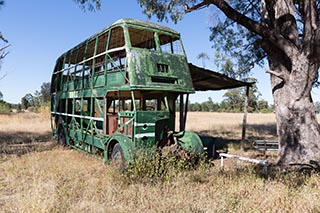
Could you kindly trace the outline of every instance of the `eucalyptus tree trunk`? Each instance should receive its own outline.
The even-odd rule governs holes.
[[[253,43],[262,48],[265,52],[267,56],[270,69],[267,71],[270,75],[271,82],[276,114],[277,127],[280,145],[278,163],[282,165],[287,165],[290,163],[307,163],[311,160],[320,160],[320,128],[315,115],[313,102],[311,96],[311,92],[314,82],[318,80],[318,75],[320,60],[320,4],[319,0],[236,0],[232,1],[224,0],[186,0],[184,1],[169,1],[173,6],[179,5],[184,7],[185,12],[190,12],[204,8],[210,5],[215,5],[227,18],[232,20],[232,22],[226,22],[215,29],[214,33],[234,33],[232,27],[236,28],[232,23],[236,23],[246,28],[258,38]],[[163,3],[168,1],[151,1],[151,3],[144,3],[148,9],[156,13],[158,18],[163,19],[166,10]],[[176,20],[181,16],[173,10],[169,12]],[[246,38],[252,38],[250,33]],[[260,3],[259,7],[256,3]],[[225,26],[227,30],[224,31]]]
[[[301,71],[295,74],[291,73],[286,80],[279,79],[279,77],[271,74],[271,82],[274,101],[276,114],[277,128],[280,146],[278,158],[278,164],[285,165],[295,162],[307,162],[310,160],[320,160],[320,133],[319,135],[320,129],[317,121],[311,96],[312,81],[309,77],[314,68],[305,56],[296,56],[295,58],[300,62],[292,66],[292,72]],[[273,59],[269,56],[269,64],[271,69],[278,73],[282,73],[286,68],[280,65],[281,58]]]
[[[267,8],[267,13],[274,12],[274,17],[269,15],[266,21],[273,25],[276,32],[279,32],[281,37],[285,39],[289,43],[282,46],[276,42],[272,42],[268,41],[263,47],[268,54],[269,70],[275,107],[278,133],[280,146],[278,158],[279,165],[285,165],[302,162],[307,163],[311,160],[320,160],[320,127],[317,121],[311,94],[313,83],[316,80],[319,67],[319,62],[312,46],[314,43],[314,34],[317,30],[312,28],[312,22],[304,21],[305,25],[304,36],[301,44],[301,39],[299,39],[296,21],[294,17],[293,4],[293,0],[278,0],[275,4],[269,3],[272,8]],[[305,3],[304,7],[313,7]],[[311,20],[313,17],[305,17]]]
[[[320,128],[315,115],[313,102],[311,96],[312,84],[317,80],[320,60],[320,33],[319,6],[317,0],[305,0],[301,1],[291,0],[261,0],[260,21],[254,20],[236,10],[229,5],[226,0],[204,0],[203,2],[188,10],[200,8],[205,4],[213,4],[218,8],[229,18],[253,32],[261,37],[261,47],[267,54],[270,69],[268,72],[270,76],[275,107],[278,133],[280,145],[278,161],[279,165],[287,165],[290,163],[307,163],[311,160],[320,160]]]

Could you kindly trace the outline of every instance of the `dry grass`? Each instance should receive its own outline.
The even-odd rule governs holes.
[[[189,130],[208,135],[215,137],[227,138],[229,139],[237,140],[241,139],[242,128],[243,118],[243,113],[226,113],[204,112],[190,112],[188,113],[186,129]],[[275,114],[271,113],[267,114],[249,113],[247,119],[247,126],[246,135],[250,142],[251,141],[257,139],[268,139],[272,140],[277,138],[276,119]],[[178,124],[179,113],[176,115],[177,120],[176,123]],[[318,121],[320,121],[320,115],[317,115]]]
[[[6,159],[12,155],[20,155],[32,151],[41,150],[49,148],[53,146],[52,136],[50,124],[50,120],[48,114],[24,113],[17,114],[0,115],[0,162],[4,159]]]
[[[243,113],[226,113],[206,112],[189,112],[188,115],[187,124],[188,128],[195,130],[202,130],[206,127],[209,127],[209,129],[220,127],[241,126],[243,121]],[[250,113],[248,114],[247,123],[250,125],[271,124],[275,124],[275,115],[270,113],[271,114],[262,114]]]
[[[0,115],[0,131],[3,132],[10,132],[14,133],[16,132],[39,133],[47,132],[51,131],[49,115],[45,114],[32,113],[28,112],[30,113],[9,114]]]
[[[226,113],[204,112],[192,112],[188,114],[187,121],[187,129],[193,131],[205,133],[214,136],[227,137],[231,139],[237,139],[241,138],[242,125],[243,121],[243,113]],[[265,137],[274,137],[276,134],[276,123],[274,114],[248,114],[247,123],[247,133],[248,137],[258,137],[262,135]]]
[[[257,173],[250,168],[220,172],[216,169],[188,171],[182,173],[176,178],[170,182],[148,183],[128,183],[125,178],[98,160],[74,150],[54,149],[55,150],[29,154],[0,164],[0,207],[5,212],[262,212],[269,211],[302,212],[319,212],[320,186],[319,175],[313,175],[309,177],[300,177],[296,174],[280,175],[267,179],[257,176]],[[297,180],[301,182],[291,182]]]
[[[319,174],[314,174],[307,176],[297,173],[284,173],[274,170],[267,179],[262,176],[260,168],[240,164],[236,168],[227,168],[221,172],[218,165],[210,168],[200,167],[195,170],[177,170],[172,178],[165,181],[133,181],[127,176],[120,174],[110,166],[106,166],[99,160],[75,150],[65,149],[57,146],[44,151],[35,151],[19,156],[14,156],[0,162],[0,206],[1,212],[266,212],[320,212],[320,181]],[[4,128],[11,129],[11,133],[21,131],[36,134],[43,134],[49,129],[48,121],[39,117],[32,117],[30,119],[42,126],[37,132],[21,126],[22,130],[12,127],[4,127],[2,122],[0,129],[2,136]],[[12,115],[11,120],[19,120],[19,115]],[[198,120],[194,128],[204,125]],[[215,126],[210,116],[209,123]],[[207,125],[198,130],[202,131],[206,129]],[[4,118],[0,116],[0,123]],[[47,125],[47,129],[41,125]],[[13,125],[7,122],[8,126]],[[223,121],[219,125],[223,125]]]

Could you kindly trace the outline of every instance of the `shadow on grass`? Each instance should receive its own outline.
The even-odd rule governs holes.
[[[264,136],[277,136],[277,129],[276,124],[250,124],[248,125],[247,126],[247,131],[249,132],[253,132],[261,136],[260,137],[260,138],[257,137],[256,139],[263,139]]]
[[[225,177],[239,179],[244,178],[249,178],[253,181],[259,179],[270,182],[274,184],[282,184],[286,186],[291,190],[301,190],[301,187],[307,187],[308,181],[314,176],[318,183],[318,173],[303,173],[293,168],[289,169],[284,169],[283,167],[273,164],[268,166],[268,171],[266,174],[264,171],[263,166],[255,164],[243,164],[242,166],[227,170],[220,170],[219,174]],[[312,187],[310,190],[314,190]],[[311,187],[313,186],[308,186]]]
[[[52,135],[50,131],[42,133],[35,133],[16,131],[18,132],[6,132],[0,131],[0,154],[3,155],[15,155],[19,156],[30,152],[37,151],[43,151],[52,149],[56,144],[53,140]]]
[[[276,124],[248,124],[246,130],[246,132],[248,136],[255,135],[254,139],[261,139],[273,137],[277,137],[277,129]],[[212,136],[216,136],[228,138],[240,138],[242,129],[242,125],[240,125],[233,129],[232,128],[228,129],[229,128],[221,129],[216,129],[212,128],[198,132],[200,134],[208,135]]]
[[[222,152],[228,152],[228,148],[231,147],[234,149],[239,150],[240,148],[241,137],[238,133],[226,130],[223,130],[223,132],[219,132],[218,130],[206,130],[197,132],[200,136],[207,150],[209,158],[217,154],[214,152],[217,150],[222,150]],[[251,124],[247,126],[247,131],[246,129],[247,134],[246,141],[244,144],[244,151],[253,149],[254,141],[260,139],[269,139],[277,137],[277,133],[276,124]],[[241,126],[238,128],[241,129]]]
[[[229,139],[221,137],[203,136],[200,133],[200,137],[202,140],[209,153],[209,157],[210,157],[213,149],[216,150],[222,150],[223,152],[227,152],[229,147],[231,146],[236,148],[240,148],[240,140],[234,139]],[[209,140],[205,141],[204,142],[203,137],[207,137],[210,138]]]

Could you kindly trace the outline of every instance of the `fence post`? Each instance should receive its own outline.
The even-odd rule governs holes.
[[[249,92],[250,88],[248,85],[246,88],[246,94],[244,106],[244,114],[243,118],[242,133],[242,138],[240,144],[240,150],[243,151],[244,151],[244,143],[246,139],[246,133],[247,117],[248,112],[249,96]]]

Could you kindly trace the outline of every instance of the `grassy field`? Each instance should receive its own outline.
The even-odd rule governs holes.
[[[189,130],[218,137],[226,137],[232,139],[240,139],[241,135],[243,119],[243,113],[226,113],[204,112],[189,112],[187,118],[187,123],[186,128]],[[261,138],[276,137],[276,123],[274,114],[248,114],[247,121],[247,134],[248,138]]]
[[[222,171],[219,165],[219,160],[214,161],[215,166],[210,166],[206,163],[201,164],[197,169],[183,169],[179,167],[169,167],[164,175],[156,172],[150,173],[151,168],[140,165],[139,169],[131,169],[127,173],[121,174],[110,166],[104,165],[101,159],[97,159],[78,151],[57,146],[51,138],[50,123],[48,116],[36,114],[25,113],[10,115],[0,115],[0,212],[266,212],[320,212],[320,174],[306,175],[294,172],[286,172],[273,167],[268,177],[264,177],[261,168],[253,165],[234,161],[230,161],[228,166]],[[203,134],[207,134],[221,139],[239,141],[241,130],[242,114],[214,113],[189,113],[187,128]],[[276,135],[274,114],[250,114],[248,118],[248,139],[261,138],[272,138]],[[254,151],[249,150],[241,154],[256,158],[263,157]],[[229,149],[230,152],[241,153],[237,150]],[[273,155],[267,155],[271,159]]]

